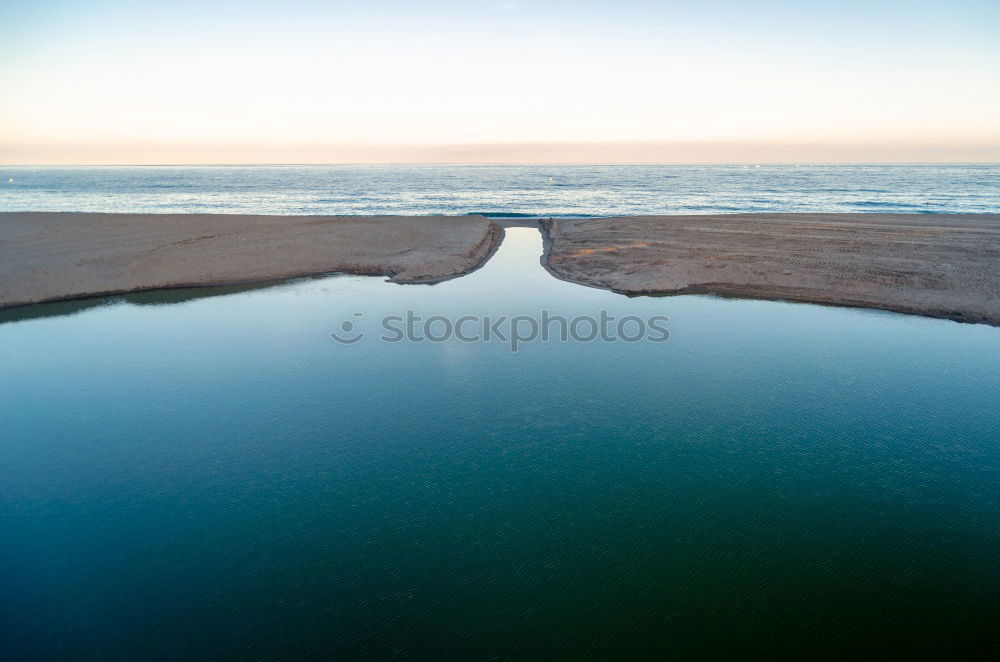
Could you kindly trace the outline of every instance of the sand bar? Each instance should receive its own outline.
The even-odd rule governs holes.
[[[378,217],[270,216],[213,214],[113,214],[12,212],[0,213],[0,307],[163,288],[272,281],[333,272],[384,275],[399,283],[431,283],[463,275],[485,263],[500,241],[503,231],[482,216],[442,217]]]
[[[567,281],[628,294],[700,293],[866,307],[1000,326],[1000,214],[932,215],[906,214],[741,214],[541,220],[547,250],[541,261],[552,274]],[[494,223],[482,216],[434,217],[345,217],[200,214],[181,215],[0,212],[0,307],[167,288],[255,283],[337,272],[386,276],[398,283],[431,283],[464,275],[485,263],[502,239],[504,220]],[[532,225],[538,221],[519,220],[516,225]]]
[[[719,215],[634,217],[545,221],[549,249],[544,263],[553,275],[568,281],[629,294],[676,293],[703,293],[875,308],[962,321],[1000,325],[1000,214],[739,214]]]

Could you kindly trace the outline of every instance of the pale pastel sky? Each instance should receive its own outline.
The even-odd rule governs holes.
[[[1000,161],[1000,1],[773,1],[463,2],[164,1],[8,0],[0,10],[0,163],[409,162],[626,161]]]

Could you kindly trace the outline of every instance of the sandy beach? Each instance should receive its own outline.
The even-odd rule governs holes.
[[[625,294],[702,293],[874,308],[1000,326],[1000,215],[814,214],[740,214],[707,216],[663,216],[550,220],[541,222],[546,249],[542,262],[554,277]],[[0,307],[166,288],[254,283],[336,272],[385,276],[396,283],[431,283],[464,275],[487,261],[502,239],[505,221],[493,222],[482,216],[432,217],[362,217],[36,213],[0,213]],[[534,225],[536,221],[518,219],[515,225]]]
[[[403,217],[271,216],[215,214],[197,215],[44,213],[14,212],[0,214],[0,307],[164,288],[236,284],[277,280],[335,272],[385,276],[397,283],[432,283],[466,274],[486,261],[502,237],[501,230],[482,216],[444,217]]]
[[[962,321],[1000,325],[1000,214],[730,214],[720,215],[568,219],[545,222],[549,246],[545,263],[551,274],[568,281],[629,294],[702,293],[874,308]]]

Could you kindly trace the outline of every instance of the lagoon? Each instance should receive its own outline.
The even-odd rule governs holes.
[[[511,228],[494,259],[468,276],[431,286],[399,286],[372,277],[332,276],[240,291],[172,291],[72,304],[46,304],[0,312],[0,469],[3,505],[3,637],[14,656],[76,659],[283,656],[500,658],[550,655],[825,656],[862,649],[885,655],[988,656],[996,642],[1000,494],[1000,329],[881,312],[699,296],[629,298],[556,280],[540,266],[541,237],[535,229]],[[540,315],[543,310],[563,316],[668,316],[667,342],[525,342],[515,353],[504,341],[382,342],[377,322],[388,315]],[[346,345],[330,337],[348,320],[366,337]]]

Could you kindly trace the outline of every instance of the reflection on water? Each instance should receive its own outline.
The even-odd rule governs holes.
[[[706,656],[808,656],[858,651],[895,656],[986,657],[994,650],[1000,510],[998,506],[1000,329],[884,313],[709,297],[629,298],[556,280],[541,269],[538,231],[513,228],[493,260],[473,275],[432,286],[400,286],[370,277],[337,276],[154,306],[119,300],[64,316],[42,316],[0,326],[0,496],[3,508],[0,641],[14,658],[375,657]],[[562,315],[668,315],[671,338],[666,343],[534,342],[515,354],[498,342],[336,343],[328,335],[347,319],[374,333],[384,315],[532,315],[543,309]]]
[[[19,306],[12,308],[0,309],[0,323],[21,321],[40,318],[70,315],[93,308],[122,304],[141,305],[162,305],[182,303],[204,298],[209,298],[273,287],[275,282],[226,286],[196,287],[162,289],[136,292],[104,297],[91,297],[37,305]]]

